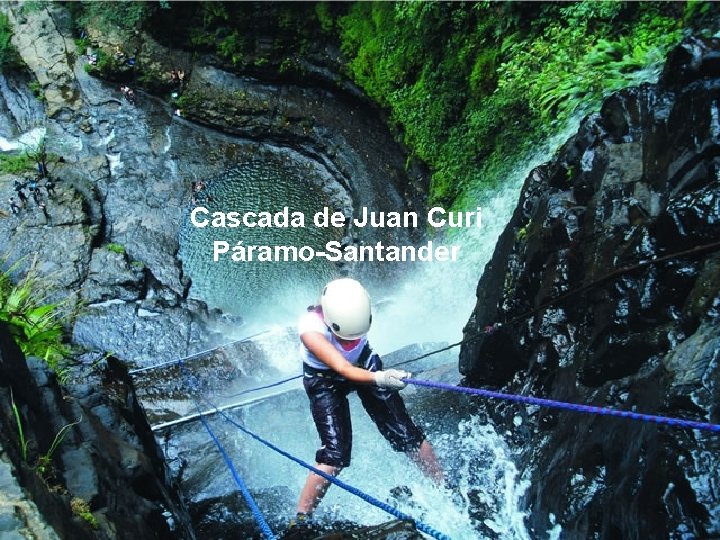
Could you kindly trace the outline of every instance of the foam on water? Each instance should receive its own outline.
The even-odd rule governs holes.
[[[21,135],[15,139],[8,139],[4,137],[0,137],[0,151],[7,151],[18,150],[25,151],[35,149],[43,138],[46,136],[46,127],[37,127]]]

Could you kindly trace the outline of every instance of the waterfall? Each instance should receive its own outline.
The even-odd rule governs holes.
[[[342,472],[343,480],[417,518],[455,539],[473,539],[479,536],[523,540],[530,538],[523,500],[530,478],[516,468],[513,454],[505,442],[506,433],[498,433],[467,396],[456,397],[411,387],[403,391],[411,416],[418,422],[434,447],[453,487],[442,489],[431,484],[405,455],[393,452],[364,412],[356,396],[350,396],[353,424],[353,465]],[[458,261],[386,265],[382,270],[391,276],[385,281],[374,276],[366,282],[373,301],[373,326],[368,337],[376,350],[384,356],[411,345],[457,343],[475,304],[475,291],[480,277],[518,203],[521,188],[532,169],[549,160],[557,148],[576,132],[582,116],[579,112],[554,138],[541,142],[532,154],[515,166],[494,191],[469,193],[464,197],[469,210],[482,209],[482,225],[441,232],[433,241],[460,249]],[[181,233],[181,259],[193,282],[192,295],[243,317],[243,323],[229,339],[274,327],[292,327],[303,308],[316,300],[321,284],[338,274],[329,266],[290,265],[245,267],[219,263],[211,276],[208,268],[193,262],[208,259],[207,241],[219,234],[209,229],[197,230],[186,226]],[[260,505],[281,529],[291,515],[308,472],[240,433],[216,415],[211,423],[230,446],[231,457],[251,491],[258,495]],[[254,400],[234,409],[232,414],[248,428],[288,452],[312,463],[319,443],[304,391],[294,383],[271,390],[272,396]],[[212,178],[207,194],[226,197],[236,210],[276,210],[272,204],[298,204],[308,216],[319,199],[302,186],[276,174],[262,181],[270,184],[259,189],[233,170],[227,178]],[[255,343],[262,349],[262,368],[256,368],[258,386],[301,372],[296,342],[272,333]],[[389,520],[389,516],[336,487],[332,487],[315,514],[323,522],[346,520],[369,525]],[[192,500],[203,500],[233,490],[221,463],[200,463],[188,486]],[[446,382],[457,382],[457,349],[441,357],[433,357],[423,368],[408,366],[418,378],[445,378]],[[272,243],[275,231],[263,230],[227,239]],[[312,226],[282,241],[297,244],[327,241],[325,237],[309,238]],[[183,458],[183,452],[197,452],[197,448],[177,440],[171,456]],[[266,174],[277,165],[267,158],[253,174]],[[558,539],[563,529],[553,522],[545,534]],[[293,184],[279,195],[273,191],[281,184]],[[355,266],[350,275],[363,274]]]
[[[395,453],[383,439],[355,396],[351,396],[354,438],[353,465],[342,473],[343,480],[458,539],[474,539],[480,530],[486,535],[522,540],[529,538],[520,504],[528,483],[521,476],[503,439],[485,419],[473,414],[470,399],[460,396],[457,409],[450,415],[428,412],[447,402],[448,396],[411,388],[404,391],[411,415],[422,426],[446,470],[453,489],[436,488],[404,454]],[[370,339],[376,350],[385,355],[411,344],[458,341],[474,304],[476,284],[517,204],[522,183],[532,169],[546,160],[576,129],[580,119],[576,118],[566,129],[537,149],[533,156],[517,166],[497,191],[467,198],[482,209],[482,226],[463,229],[437,242],[459,246],[461,255],[456,262],[417,263],[407,267],[397,264],[398,273],[412,267],[393,289],[369,286],[375,307]],[[292,269],[281,265],[280,274],[256,275],[259,269],[228,267],[214,277],[204,274],[193,294],[203,296],[217,290],[225,291],[214,300],[232,307],[232,302],[269,304],[267,312],[255,311],[236,332],[244,336],[273,326],[292,327],[305,304],[313,302],[322,282],[333,274],[322,269],[319,280],[307,279],[308,265]],[[217,416],[212,425],[223,434],[224,441],[233,441],[232,458],[252,492],[273,496],[260,495],[265,512],[283,521],[291,514],[308,472],[255,442],[250,441]],[[318,443],[304,391],[295,383],[272,390],[269,398],[253,400],[232,412],[250,429],[298,457],[313,462]],[[263,368],[247,375],[259,375],[258,384],[269,383],[300,372],[297,340],[280,330],[255,341],[263,352]],[[365,524],[385,522],[390,516],[334,486],[320,505],[317,515],[321,521],[349,520]],[[259,200],[267,204],[278,184],[272,177],[259,195],[250,190],[242,174],[232,171],[228,178],[212,180],[210,194],[229,197],[234,206],[242,208],[243,199]],[[186,227],[181,234],[181,255],[186,268],[192,268],[193,259],[208,258],[199,246],[219,232]],[[211,475],[206,472],[193,476],[199,500],[223,491],[227,482],[214,477],[223,474],[220,468]],[[432,360],[431,365],[446,365],[446,382],[457,382],[455,352]],[[260,291],[271,279],[278,279],[276,287],[269,287],[271,298],[259,298]],[[296,202],[304,201],[302,193],[281,192]],[[268,239],[275,232],[264,230],[254,237]],[[250,168],[256,176],[268,173],[254,165]],[[178,441],[178,449],[194,445]],[[306,238],[296,237],[293,242],[308,242]],[[426,378],[437,377],[437,371],[426,374]],[[236,359],[241,370],[245,361]]]
[[[0,136],[0,151],[7,151],[18,150],[25,151],[35,149],[46,134],[46,128],[42,127],[36,127],[22,134],[16,138],[8,139],[4,137]]]
[[[520,477],[502,437],[492,426],[474,415],[453,414],[450,420],[425,414],[426,402],[442,401],[446,396],[421,394],[424,390],[407,389],[408,407],[415,420],[421,422],[453,484],[457,486],[454,490],[440,489],[427,480],[405,455],[393,452],[364,412],[358,398],[350,396],[354,432],[353,465],[342,473],[343,480],[382,500],[386,500],[457,540],[477,538],[479,530],[502,538],[524,540],[528,538],[520,502],[527,485]],[[484,210],[482,227],[466,229],[448,241],[460,246],[461,258],[456,263],[444,262],[416,265],[413,273],[406,276],[399,288],[374,296],[377,304],[370,338],[375,348],[384,354],[414,343],[457,341],[474,303],[474,289],[485,264],[490,259],[496,242],[515,208],[523,180],[532,168],[544,161],[552,148],[567,139],[575,124],[540,149],[532,159],[518,166],[509,180],[496,192],[477,197]],[[237,412],[245,425],[295,455],[312,462],[318,442],[303,390],[293,390],[241,408]],[[243,477],[254,492],[275,492],[268,512],[286,516],[291,512],[305,479],[306,471],[256,443],[247,441],[218,418],[214,425],[224,432],[226,440],[234,440],[233,458],[243,469]],[[320,506],[316,517],[324,521],[347,520],[365,524],[382,523],[391,517],[339,488],[332,487]],[[287,377],[300,369],[297,353],[283,339],[264,337],[261,344],[269,363]],[[398,487],[412,494],[406,499],[393,497],[391,490]],[[282,306],[278,320],[290,311],[288,306]],[[456,363],[452,357],[440,361]]]
[[[482,227],[459,228],[445,243],[459,246],[459,260],[452,262],[431,262],[416,266],[416,270],[405,276],[401,285],[392,290],[385,290],[382,303],[374,319],[374,325],[370,335],[373,345],[380,351],[389,352],[413,343],[426,342],[456,342],[462,339],[462,330],[475,304],[475,290],[482,271],[492,255],[496,242],[514,212],[523,182],[531,170],[548,160],[549,156],[577,130],[581,118],[578,114],[557,135],[546,141],[525,161],[517,165],[497,190],[491,193],[477,193],[467,198],[482,208]]]

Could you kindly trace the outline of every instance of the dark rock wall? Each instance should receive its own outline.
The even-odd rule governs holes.
[[[720,180],[720,57],[718,41],[687,40],[671,54],[659,83],[621,91],[606,100],[599,114],[591,115],[549,163],[534,170],[527,179],[517,209],[479,283],[475,309],[465,329],[466,342],[460,352],[460,370],[471,383],[556,399],[720,423],[720,327]],[[487,405],[495,420],[511,431],[522,467],[532,472],[526,500],[532,534],[541,537],[558,522],[567,538],[626,538],[717,537],[720,533],[720,437],[716,434],[575,413],[491,403]],[[482,328],[497,322],[506,322],[495,334],[482,334]]]
[[[61,387],[44,362],[31,358],[26,360],[11,338],[5,326],[0,326],[0,435],[3,447],[11,457],[22,485],[29,490],[39,509],[61,538],[84,539],[149,539],[194,538],[188,515],[169,482],[160,453],[137,401],[127,371],[116,361],[103,361],[88,372],[86,382]],[[95,527],[79,516],[72,499],[85,501],[96,522]],[[13,401],[17,408],[25,439],[28,443],[27,458],[22,457],[17,421],[13,413]],[[54,451],[50,453],[56,435],[66,426],[74,422]],[[50,459],[43,463],[43,455]]]

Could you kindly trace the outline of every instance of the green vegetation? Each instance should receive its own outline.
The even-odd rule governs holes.
[[[303,58],[325,54],[328,44],[341,47],[348,76],[389,113],[390,126],[416,157],[427,163],[433,173],[429,203],[472,207],[478,193],[501,184],[516,164],[525,162],[537,143],[560,131],[572,119],[598,107],[602,98],[612,91],[646,80],[687,28],[717,30],[720,9],[713,2],[637,2],[584,0],[575,2],[324,2],[266,3],[261,11],[254,2],[121,3],[83,2],[73,4],[76,24],[100,27],[145,28],[166,45],[189,49],[197,53],[214,53],[228,65],[244,71],[262,70],[265,74],[302,75]],[[178,105],[192,108],[200,96],[183,95]]]
[[[30,90],[37,99],[41,101],[45,101],[45,95],[41,84],[36,80],[30,82],[28,86]]]
[[[260,5],[252,2],[208,2],[192,3],[172,2],[169,9],[154,10],[146,25],[160,41],[171,46],[189,48],[200,53],[213,53],[230,65],[241,69],[262,67],[276,69],[285,60],[284,72],[298,67],[292,58],[310,52],[314,46],[337,40],[335,22],[338,15],[346,11],[346,7],[341,3],[319,2],[268,2]]]
[[[18,53],[11,41],[12,35],[13,35],[12,28],[6,15],[0,12],[0,71],[3,71],[7,68],[18,67],[22,63]]]
[[[33,265],[26,275],[15,284],[10,277],[17,267],[12,267],[8,271],[0,273],[0,321],[6,323],[12,336],[25,355],[43,358],[62,378],[61,361],[67,357],[70,349],[63,342],[63,326],[60,314],[60,304],[48,302],[46,289],[37,277]]]
[[[46,453],[40,456],[35,467],[36,472],[47,481],[54,477],[54,470],[52,462],[53,456],[60,445],[71,428],[77,425],[82,421],[82,417],[77,421],[64,425],[56,434],[51,444]],[[22,460],[27,463],[28,461],[28,450],[29,442],[26,438],[24,431],[21,417],[11,388],[11,405],[17,428],[20,451]]]
[[[108,243],[104,245],[105,249],[112,252],[120,254],[125,254],[126,252],[125,247],[120,244],[114,243]]]
[[[106,53],[99,48],[96,52],[96,60],[95,64],[85,64],[84,67],[85,72],[97,76],[106,78],[110,76],[117,70],[119,63],[114,57]]]
[[[11,388],[11,405],[13,413],[15,419],[18,432],[18,437],[21,455],[23,461],[27,462],[28,454],[28,442],[25,436],[22,424],[22,420],[17,406],[14,399],[13,393]]]
[[[78,38],[74,39],[75,46],[78,54],[82,55],[86,53],[88,48],[91,43],[88,37],[84,37],[82,38]]]
[[[156,2],[134,1],[124,1],[120,2],[108,1],[84,1],[69,3],[69,7],[74,14],[77,26],[84,27],[92,26],[106,33],[115,29],[128,30],[133,30],[141,28],[153,11],[159,7]]]
[[[523,227],[517,230],[515,236],[516,243],[517,242],[522,242],[527,236],[528,231],[529,223]]]
[[[7,174],[21,174],[25,172],[34,170],[36,166],[34,159],[25,152],[19,153],[0,153],[0,172]]]
[[[97,520],[91,512],[89,503],[83,499],[78,497],[73,497],[70,502],[71,510],[73,513],[85,521],[94,529],[98,529],[98,524]]]
[[[496,186],[513,164],[533,148],[533,143],[557,130],[574,115],[598,106],[601,99],[611,91],[640,82],[639,71],[660,64],[669,48],[682,38],[683,3],[639,3],[582,1],[570,3],[354,3],[347,15],[339,19],[343,52],[348,55],[350,75],[374,100],[391,110],[391,120],[414,153],[431,166],[433,173],[431,201],[451,205],[463,192]]]
[[[48,477],[51,476],[53,455],[64,439],[68,431],[73,427],[77,425],[82,421],[82,417],[74,422],[64,425],[56,434],[47,452],[39,457],[36,469],[39,474],[44,477]]]
[[[50,1],[36,0],[24,0],[20,6],[20,12],[26,15],[30,13],[46,9],[51,2]]]
[[[6,324],[11,334],[25,356],[32,356],[44,359],[60,378],[63,379],[63,369],[60,363],[69,355],[69,347],[63,343],[63,328],[59,304],[46,302],[46,293],[35,273],[34,265],[18,283],[13,283],[10,275],[17,270],[17,264],[7,271],[0,273],[0,321]],[[52,474],[52,459],[54,454],[69,430],[82,419],[62,427],[55,436],[47,452],[38,458],[36,469],[41,476],[48,479]],[[20,412],[16,404],[11,389],[11,405],[17,428],[19,445],[22,459],[27,463],[29,442],[26,437]]]

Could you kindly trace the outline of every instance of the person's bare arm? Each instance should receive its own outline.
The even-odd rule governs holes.
[[[375,384],[375,377],[374,373],[364,369],[356,367],[346,360],[338,350],[329,342],[325,336],[318,332],[305,332],[300,336],[302,342],[305,346],[312,354],[331,369],[348,380],[353,382]]]

